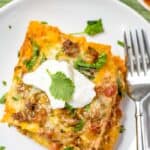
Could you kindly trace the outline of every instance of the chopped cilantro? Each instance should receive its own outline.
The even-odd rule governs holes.
[[[69,112],[74,113],[75,109],[70,105],[71,104],[65,103],[65,107],[68,111],[69,109]]]
[[[18,95],[14,96],[11,98],[15,101],[18,101],[20,98],[20,96]]]
[[[81,131],[84,126],[84,121],[83,120],[79,120],[79,122],[75,125],[74,130],[74,131],[78,132],[76,131]]]
[[[124,91],[123,87],[120,77],[118,75],[117,79],[116,83],[117,81],[118,91],[118,95],[122,97],[123,96],[125,95],[125,89]]]
[[[107,59],[107,55],[105,53],[101,53],[103,54],[100,54],[97,61],[95,61],[97,62],[93,64],[93,67],[97,69],[99,69],[105,64]]]
[[[87,104],[84,108],[86,112],[87,110],[87,113],[90,109],[90,104]]]
[[[122,133],[126,130],[125,129],[124,125],[121,125],[120,128],[120,133]]]
[[[118,92],[118,95],[121,96],[122,96],[122,86],[119,76],[117,79]]]
[[[57,99],[60,99],[66,102],[69,102],[67,101],[71,100],[72,96],[74,92],[75,88],[73,81],[67,77],[64,73],[60,72],[56,72],[55,74],[52,74],[47,70],[48,73],[52,80],[52,81],[51,85],[49,89],[52,95],[53,96]]]
[[[87,21],[87,25],[84,30],[85,31],[80,32],[72,33],[69,34],[84,34],[84,33],[88,35],[93,36],[99,33],[105,32],[104,31],[103,24],[101,19],[97,19],[99,20],[91,20]]]
[[[39,55],[39,51],[40,47],[39,46],[35,41],[31,40],[31,41],[33,52],[32,56],[30,60],[25,60],[24,63],[29,71],[30,70],[31,70],[36,63]]]
[[[5,150],[5,147],[4,146],[0,146],[0,150]]]
[[[7,86],[7,82],[4,80],[3,79],[2,84],[5,86]]]
[[[125,47],[125,43],[122,41],[118,40],[117,43],[119,45],[122,47]]]
[[[7,27],[10,29],[13,27],[10,25]]]
[[[107,59],[107,55],[105,53],[101,53],[103,54],[100,54],[96,62],[92,64],[90,64],[86,62],[80,58],[75,61],[74,63],[74,67],[79,70],[80,69],[99,69],[105,64]]]
[[[78,71],[84,75],[88,78],[92,80],[93,78],[94,80],[94,75],[95,69],[92,69],[88,70],[90,69],[86,69],[84,68],[80,67],[79,66]]]
[[[4,104],[6,100],[6,97],[7,93],[5,93],[0,99],[0,104]]]
[[[84,28],[84,33],[85,33],[92,36],[102,32],[104,32],[102,21],[101,19],[97,19],[99,20],[95,20],[87,21],[87,25],[85,29]]]
[[[64,148],[64,150],[74,150],[74,148],[69,146],[69,147]]]
[[[40,63],[42,63],[47,60],[47,59],[44,53],[43,54],[42,52],[41,57]]]
[[[45,21],[41,21],[41,24],[47,24],[49,23]]]

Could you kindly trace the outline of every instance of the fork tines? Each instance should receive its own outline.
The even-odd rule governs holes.
[[[130,71],[131,76],[136,72],[139,76],[141,72],[144,72],[144,75],[146,75],[150,64],[150,51],[147,38],[145,33],[143,29],[139,31],[136,30],[134,31],[125,32],[127,31],[124,32],[124,37],[125,47],[127,59],[127,64],[129,68],[129,73]]]

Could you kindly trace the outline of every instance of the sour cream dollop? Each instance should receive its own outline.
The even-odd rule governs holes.
[[[74,108],[79,108],[83,107],[88,104],[92,101],[96,94],[94,88],[94,83],[87,78],[77,70],[73,68],[73,66],[67,62],[65,61],[59,61],[50,59],[48,60],[47,60],[38,67],[34,72],[28,73],[23,76],[23,82],[26,84],[31,85],[41,90],[46,93],[50,101],[51,105],[51,106],[53,109],[64,108],[65,106],[65,101],[64,101],[60,99],[54,99],[56,98],[52,96],[50,91],[49,88],[51,84],[51,79],[48,74],[47,71],[47,69],[53,74],[57,72],[61,72],[65,74],[66,76],[72,80],[75,86],[75,90],[73,94],[72,99],[68,102],[67,103],[71,105]]]

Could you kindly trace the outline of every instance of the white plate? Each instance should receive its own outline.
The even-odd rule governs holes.
[[[77,32],[82,30],[85,25],[87,20],[102,18],[105,29],[105,33],[92,38],[87,39],[92,40],[99,42],[110,44],[112,45],[113,51],[116,54],[123,56],[124,53],[122,48],[117,45],[117,40],[122,40],[122,34],[124,29],[133,28],[144,28],[150,36],[150,24],[132,10],[123,4],[116,0],[51,0],[15,0],[6,6],[0,10],[0,90],[0,95],[7,91],[10,85],[13,71],[13,69],[17,61],[17,53],[24,39],[25,34],[28,24],[30,20],[41,20],[47,21],[52,25],[58,26],[62,31],[67,32]],[[0,145],[5,145],[7,150],[43,150],[45,149],[28,138],[24,136],[17,132],[14,128],[10,128],[6,125],[0,124]],[[125,126],[126,130],[121,136],[116,149],[119,150],[135,150],[135,135],[134,112],[134,104],[129,101],[124,101],[124,118],[123,123]],[[7,87],[3,87],[1,83],[2,80],[7,80],[9,83]],[[150,117],[150,108],[148,111],[148,103],[146,111],[147,109]],[[0,109],[3,110],[3,106],[0,106]],[[9,25],[13,26],[9,29]]]

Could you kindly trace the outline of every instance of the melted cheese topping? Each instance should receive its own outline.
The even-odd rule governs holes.
[[[23,78],[24,83],[35,86],[36,87],[40,89],[46,93],[51,103],[51,105],[53,109],[60,108],[64,108],[65,106],[65,101],[61,100],[62,99],[57,99],[52,96],[49,90],[49,88],[51,84],[51,79],[48,74],[47,72],[47,68],[52,74],[59,71],[62,72],[69,78],[74,82],[75,87],[75,91],[73,95],[73,97],[68,103],[75,108],[79,108],[83,107],[91,102],[95,96],[94,84],[78,71],[75,69],[68,63],[64,61],[58,61],[49,59],[49,60],[46,61],[33,72],[25,74]],[[86,94],[85,92],[86,90]]]
[[[57,52],[60,56],[56,58],[62,63],[61,59],[71,63],[78,57],[73,57],[69,56],[62,50],[63,42],[67,40],[70,40],[79,46],[79,54],[85,58],[87,54],[91,56],[93,54],[89,54],[88,49],[90,47],[94,49],[99,53],[107,53],[107,61],[104,67],[97,71],[94,75],[93,81],[96,87],[100,87],[100,93],[103,88],[115,83],[118,76],[122,84],[121,90],[124,91],[126,86],[125,82],[126,68],[124,62],[118,57],[113,56],[111,53],[111,47],[108,45],[100,44],[86,41],[85,37],[76,37],[69,34],[69,35],[62,33],[57,27],[53,27],[36,21],[32,21],[29,26],[24,42],[19,52],[19,60],[15,69],[13,81],[11,88],[8,93],[7,97],[5,110],[6,112],[2,120],[2,121],[17,127],[24,134],[32,138],[37,142],[47,147],[47,149],[54,149],[55,147],[60,150],[71,146],[75,150],[103,149],[104,150],[113,149],[113,145],[114,145],[120,130],[120,121],[118,110],[121,97],[117,93],[109,98],[102,93],[92,101],[88,109],[83,108],[74,110],[73,113],[65,109],[51,109],[52,101],[50,99],[51,105],[49,105],[49,100],[45,93],[40,90],[22,83],[22,76],[29,71],[24,61],[32,59],[33,49],[31,39],[37,43],[40,48],[39,50],[40,54],[35,65],[33,66],[32,70],[39,69],[43,54],[48,59],[55,59]],[[84,126],[81,131],[75,133],[74,128],[80,123],[80,119],[84,121]],[[83,91],[80,86],[79,91],[83,93],[80,97],[81,102],[83,102],[84,94],[89,94],[88,90]],[[20,94],[21,99],[15,102],[12,97]],[[68,76],[65,72],[66,77],[70,76],[70,79],[74,77],[74,70],[72,75],[68,68]],[[29,110],[28,106],[32,104],[36,106],[35,110]],[[83,88],[88,85],[85,82]],[[50,87],[50,78],[48,78],[49,85]],[[43,80],[40,86],[43,86]],[[57,101],[60,103],[61,100]]]

